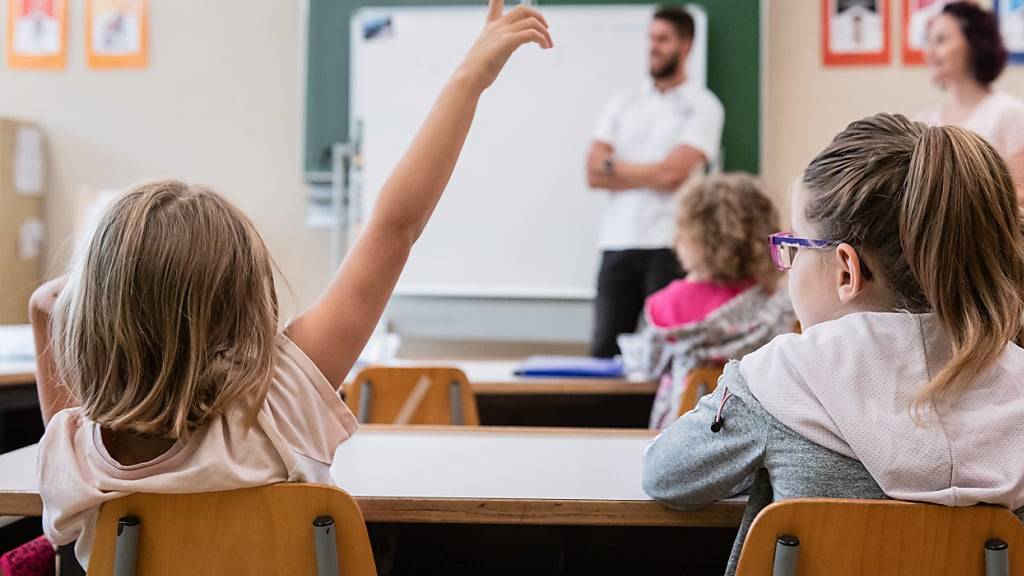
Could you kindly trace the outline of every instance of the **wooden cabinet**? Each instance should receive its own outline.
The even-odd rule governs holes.
[[[44,241],[43,205],[47,184],[46,154],[44,137],[39,127],[31,123],[0,118],[0,324],[28,323],[28,299],[40,282],[43,274]]]

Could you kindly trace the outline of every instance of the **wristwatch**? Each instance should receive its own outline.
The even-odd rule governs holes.
[[[614,174],[615,170],[614,160],[611,158],[604,159],[603,168],[605,174],[610,176]]]

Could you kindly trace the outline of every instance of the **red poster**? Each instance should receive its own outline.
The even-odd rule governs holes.
[[[891,55],[890,40],[889,5],[888,0],[822,0],[822,47],[824,64],[828,66],[843,65],[866,65],[889,64]]]

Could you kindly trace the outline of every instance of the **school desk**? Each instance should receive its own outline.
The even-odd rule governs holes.
[[[451,366],[464,371],[476,395],[481,421],[484,425],[507,426],[559,426],[617,428],[646,428],[651,407],[657,387],[657,382],[622,378],[530,377],[521,377],[514,374],[521,361],[511,360],[399,360],[386,365],[399,366]],[[347,380],[353,381],[361,367],[355,367]]]
[[[369,523],[515,524],[663,527],[738,527],[746,501],[739,497],[689,511],[670,510],[653,501],[641,490],[642,453],[654,434],[644,430],[528,429],[474,427],[398,427],[366,425],[338,448],[332,473],[336,482],[355,497]],[[38,516],[42,513],[35,474],[37,444],[0,456],[0,515]]]
[[[35,366],[34,361],[26,359],[0,359],[0,409],[12,409],[36,406],[38,402],[35,386]]]
[[[466,374],[476,395],[550,395],[569,394],[592,395],[653,395],[657,388],[656,382],[624,378],[532,377],[520,377],[515,373],[521,361],[513,360],[410,360],[402,359],[383,365],[388,366],[404,367],[413,366],[446,366],[458,368]],[[346,380],[350,381],[355,378],[362,366],[356,366]]]

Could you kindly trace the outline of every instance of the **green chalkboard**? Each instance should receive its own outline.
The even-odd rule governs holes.
[[[709,36],[707,71],[709,88],[721,99],[726,111],[726,120],[723,137],[725,169],[759,173],[760,111],[760,0],[688,0],[674,4],[695,3],[704,6],[708,17]],[[304,167],[307,181],[324,181],[330,170],[330,150],[333,143],[348,140],[350,17],[356,9],[366,6],[424,5],[423,0],[310,0],[306,92]],[[539,5],[587,4],[651,4],[650,0],[641,1],[623,0],[540,0]],[[444,0],[430,4],[443,5],[482,5],[484,0]]]

